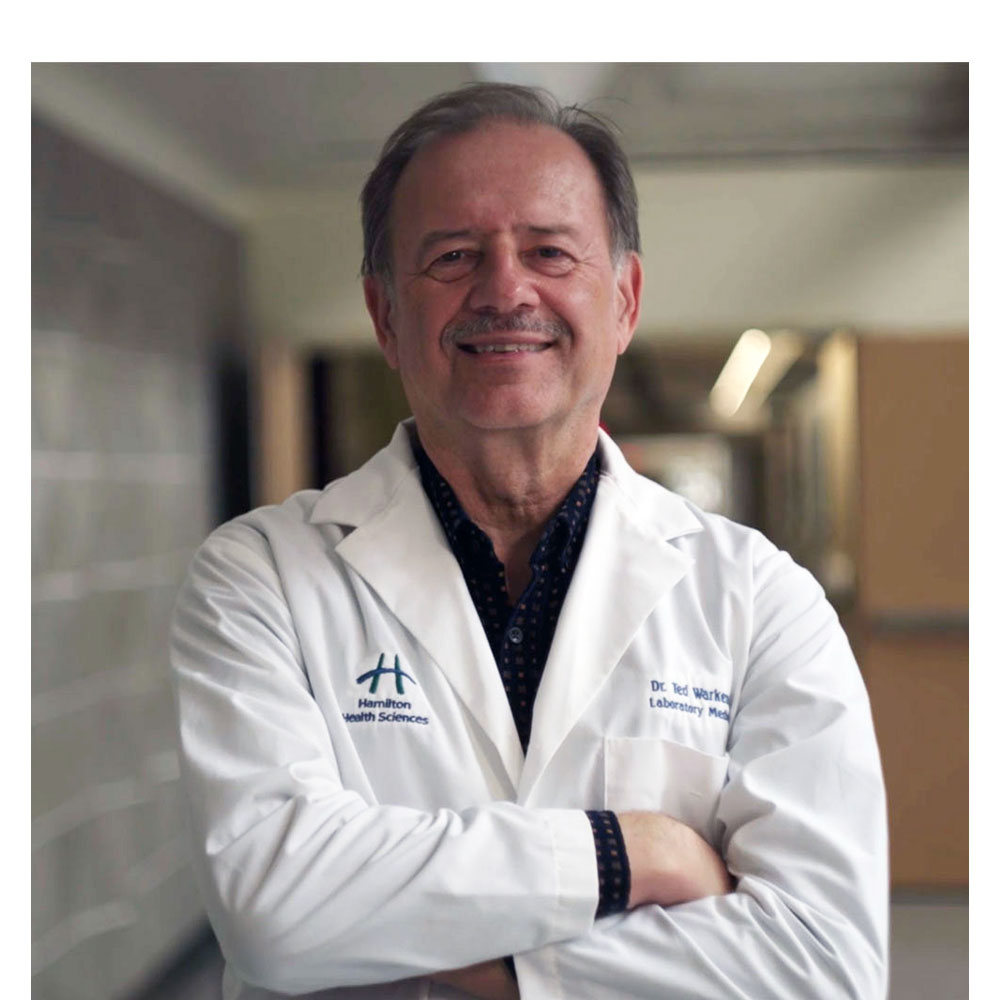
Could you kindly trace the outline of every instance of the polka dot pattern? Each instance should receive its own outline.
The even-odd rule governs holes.
[[[451,488],[421,448],[414,447],[422,483],[458,561],[497,664],[523,749],[528,745],[535,699],[561,610],[582,547],[599,477],[599,466],[596,449],[584,471],[546,526],[530,560],[531,580],[514,605],[507,591],[504,570],[487,535],[468,517]],[[629,894],[628,862],[617,819],[612,812],[588,812],[594,834],[600,881],[599,915],[624,910]]]
[[[626,910],[630,893],[630,870],[618,818],[613,811],[587,811],[595,842],[600,890],[600,898],[595,916],[599,917]]]
[[[417,454],[423,484],[459,563],[499,669],[523,748],[528,746],[534,701],[562,606],[582,545],[597,484],[599,471],[596,450],[578,481],[546,526],[530,560],[531,580],[514,605],[506,589],[505,572],[487,535],[466,515],[453,491],[422,450]]]

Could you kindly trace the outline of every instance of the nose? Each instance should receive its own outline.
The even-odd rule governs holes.
[[[481,258],[468,299],[469,308],[475,312],[505,314],[528,308],[534,308],[540,303],[532,271],[527,267],[514,248],[494,247]]]

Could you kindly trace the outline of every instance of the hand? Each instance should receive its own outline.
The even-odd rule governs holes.
[[[432,981],[447,984],[463,991],[480,1000],[519,1000],[520,995],[517,984],[503,961],[497,959],[462,968],[435,973],[430,977]]]
[[[721,858],[706,841],[691,828],[670,816],[655,812],[634,811],[618,814],[631,872],[631,888],[628,909],[650,903],[668,906],[709,896],[729,893],[735,886]]]

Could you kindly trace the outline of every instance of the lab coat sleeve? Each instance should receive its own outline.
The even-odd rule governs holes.
[[[755,595],[744,644],[746,671],[731,726],[729,776],[719,798],[717,844],[738,885],[735,892],[668,908],[650,906],[596,922],[592,931],[574,940],[517,957],[522,1000],[624,996],[654,1000],[800,1000],[804,997],[876,999],[885,997],[887,985],[887,842],[884,792],[867,695],[844,634],[814,578],[761,539],[748,584]]]
[[[343,785],[324,716],[311,695],[293,624],[266,537],[249,522],[234,522],[218,530],[201,549],[178,596],[171,637],[171,659],[178,714],[182,772],[195,842],[195,865],[210,918],[228,961],[244,981],[284,993],[399,980],[529,949],[581,934],[591,927],[598,897],[592,833],[583,811],[527,808],[501,802],[461,812],[374,805]]]

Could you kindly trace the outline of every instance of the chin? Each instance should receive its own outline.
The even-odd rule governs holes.
[[[500,432],[521,430],[526,431],[540,427],[548,422],[544,417],[532,415],[512,414],[508,412],[501,414],[486,414],[478,413],[466,415],[463,419],[463,423],[470,428],[475,430]]]
[[[464,420],[465,425],[470,433],[520,434],[531,435],[554,425],[553,420],[529,415],[518,416],[505,413],[494,418],[484,415],[473,415]]]
[[[452,412],[469,426],[484,430],[506,430],[527,429],[547,423],[557,418],[560,412],[552,399],[539,399],[536,394],[497,392],[485,397],[467,398],[457,402]]]

